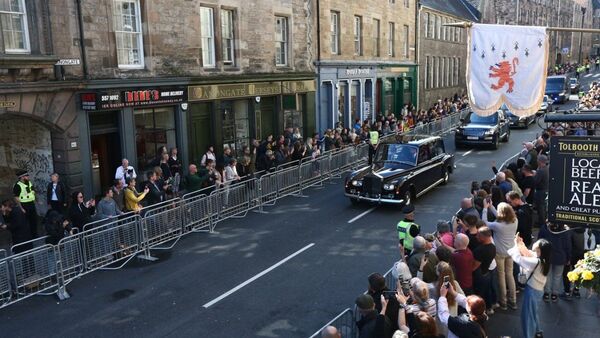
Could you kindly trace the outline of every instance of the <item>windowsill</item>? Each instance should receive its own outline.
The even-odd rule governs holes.
[[[59,58],[53,55],[41,55],[19,54],[0,54],[0,68],[9,69],[34,68],[50,68],[54,66],[59,60]]]
[[[129,71],[144,70],[145,68],[143,65],[139,66],[138,65],[134,66],[122,65],[118,65],[118,69],[124,71]]]

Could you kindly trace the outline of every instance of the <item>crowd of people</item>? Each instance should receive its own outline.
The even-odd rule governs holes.
[[[386,285],[386,279],[379,272],[368,276],[368,292],[356,298],[355,307],[361,318],[356,323],[359,337],[398,337],[430,338],[439,337],[482,338],[487,336],[486,321],[498,311],[518,311],[517,298],[521,293],[520,311],[522,338],[544,337],[538,316],[538,302],[556,303],[561,299],[581,298],[580,290],[568,280],[567,274],[587,251],[593,250],[600,241],[600,233],[588,228],[567,229],[566,225],[549,223],[547,219],[546,200],[549,181],[548,150],[552,131],[546,131],[535,142],[525,142],[517,159],[502,170],[498,170],[492,161],[491,168],[495,175],[494,179],[471,183],[470,194],[460,201],[460,209],[450,222],[439,221],[435,233],[423,233],[413,206],[404,206],[405,218],[397,225],[400,258],[391,269],[394,285]],[[321,332],[323,338],[340,337],[342,332],[331,325]]]

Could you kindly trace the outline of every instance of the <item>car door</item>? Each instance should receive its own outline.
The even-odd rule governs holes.
[[[433,146],[432,142],[422,144],[419,148],[418,159],[418,168],[415,177],[415,182],[414,184],[417,189],[416,193],[419,194],[436,182],[441,176],[441,172],[440,165],[434,161],[432,151],[436,150]]]

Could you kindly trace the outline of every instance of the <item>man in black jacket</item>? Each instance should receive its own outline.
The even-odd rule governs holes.
[[[55,210],[49,210],[46,215],[43,221],[45,230],[48,236],[46,240],[47,244],[57,245],[61,239],[65,237],[65,233],[69,233],[72,234],[73,232],[72,228],[69,222],[62,214]]]
[[[394,293],[387,287],[385,279],[380,273],[373,273],[368,278],[369,284],[367,294],[371,296],[375,304],[375,309],[380,313],[382,309],[381,298],[382,294],[387,299],[389,298],[386,310],[384,315],[388,318],[392,328],[392,332],[398,330],[398,315],[399,305]]]
[[[386,316],[377,312],[373,298],[367,294],[363,294],[358,297],[355,303],[362,318],[356,323],[359,331],[359,338],[388,338],[392,337],[393,333],[390,321]]]
[[[30,229],[27,217],[20,207],[16,207],[12,200],[7,199],[2,202],[1,211],[5,222],[0,225],[1,229],[7,229],[11,232],[13,245],[29,241],[33,239]],[[16,247],[13,253],[18,253],[23,252],[32,248],[32,244],[30,242],[29,244]]]
[[[64,215],[67,205],[67,198],[66,189],[63,183],[59,181],[59,177],[58,173],[54,173],[50,176],[52,181],[47,185],[47,189],[46,196],[49,209],[55,210]]]
[[[166,186],[160,187],[156,173],[150,170],[147,174],[149,180],[147,186],[149,188],[149,192],[146,196],[144,200],[145,200],[148,206],[156,204],[162,202],[166,200],[165,195]]]

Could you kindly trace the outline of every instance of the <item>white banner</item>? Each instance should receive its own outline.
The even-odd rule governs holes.
[[[504,102],[515,115],[522,116],[531,115],[538,111],[543,100],[545,89],[548,59],[548,39],[545,27],[473,24],[469,32],[469,47],[467,69],[467,86],[471,107],[478,115],[486,116],[495,113]]]

